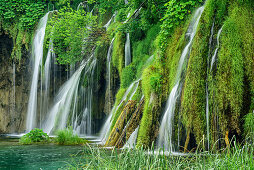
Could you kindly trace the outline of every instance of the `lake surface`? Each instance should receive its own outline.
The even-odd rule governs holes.
[[[84,156],[83,154],[84,146],[62,146],[50,144],[44,145],[21,145],[18,143],[18,139],[14,139],[9,137],[0,137],[0,169],[23,170],[21,169],[29,170],[33,170],[40,169],[44,170],[51,169],[49,170],[56,169],[64,169],[75,161],[76,162]]]

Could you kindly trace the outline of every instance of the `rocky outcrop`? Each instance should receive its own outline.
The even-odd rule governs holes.
[[[27,104],[29,99],[29,94],[28,90],[29,84],[29,70],[28,64],[29,66],[29,56],[24,48],[22,52],[22,58],[18,62],[11,59],[11,54],[13,46],[13,40],[6,35],[0,35],[0,133],[6,133],[23,132],[25,129],[25,124],[27,108]]]

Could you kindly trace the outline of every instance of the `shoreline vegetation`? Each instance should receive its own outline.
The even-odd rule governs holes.
[[[170,153],[162,149],[156,149],[153,144],[150,149],[144,149],[143,147],[137,148],[117,149],[113,147],[109,148],[105,147],[97,147],[100,145],[89,145],[90,142],[75,135],[71,127],[57,132],[57,136],[55,138],[51,138],[40,129],[35,129],[20,138],[19,142],[22,144],[34,144],[39,145],[43,144],[76,145],[83,145],[83,151],[76,154],[83,155],[78,159],[74,159],[75,155],[70,156],[71,162],[66,164],[63,168],[72,169],[149,169],[220,169],[254,169],[254,146],[250,142],[252,138],[248,138],[241,144],[237,144],[235,136],[232,138],[226,148],[216,150],[216,146],[212,147],[211,151],[205,151],[202,149],[203,141],[201,141],[195,151],[186,153],[182,152],[174,152]],[[26,141],[34,141],[30,143],[23,143]],[[222,140],[230,140],[228,139],[219,139]],[[30,140],[26,139],[30,137]]]

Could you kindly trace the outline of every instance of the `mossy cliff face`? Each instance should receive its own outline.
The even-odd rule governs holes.
[[[27,108],[29,98],[29,94],[28,87],[30,86],[29,81],[30,80],[29,73],[30,71],[28,66],[29,64],[29,54],[24,50],[22,53],[22,59],[18,62],[14,61],[15,63],[15,96],[14,91],[13,84],[14,86],[13,67],[13,62],[11,58],[11,54],[13,46],[13,40],[6,35],[2,34],[0,37],[0,79],[0,133],[4,133],[25,132],[25,124]]]

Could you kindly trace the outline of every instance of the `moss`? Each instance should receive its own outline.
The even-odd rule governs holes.
[[[206,100],[205,96],[206,96],[205,90],[206,84],[206,75],[207,63],[208,49],[209,49],[208,45],[210,35],[210,31],[213,23],[214,5],[213,1],[209,0],[206,4],[203,14],[200,19],[199,25],[197,31],[192,47],[188,64],[185,81],[183,88],[182,101],[182,112],[181,112],[183,119],[183,123],[186,129],[193,129],[197,143],[201,141],[202,137],[205,133],[205,108]]]
[[[120,78],[121,78],[122,71],[124,67],[124,44],[125,40],[124,35],[122,32],[117,32],[115,38],[113,46],[114,46],[112,54],[112,62],[113,66],[117,68]]]
[[[240,29],[237,23],[240,18],[235,18],[231,16],[225,21],[223,29],[221,36],[221,49],[218,56],[218,70],[216,76],[217,83],[216,100],[218,104],[219,123],[221,131],[225,134],[227,130],[235,130],[240,134],[239,123],[239,117],[242,109],[243,95],[243,79],[244,75],[243,64],[243,58],[241,46],[241,35],[239,31]]]
[[[131,64],[129,65],[123,69],[121,79],[121,86],[122,88],[126,88],[135,80],[136,76],[136,69],[134,64]]]
[[[137,147],[143,147],[141,146],[148,147],[149,147],[150,139],[149,133],[152,122],[152,114],[151,109],[152,111],[152,106],[150,104],[150,100],[145,99],[145,103],[143,116],[141,120],[140,126],[138,134],[137,143]]]
[[[132,100],[134,100],[138,102],[139,102],[142,97],[143,93],[142,92],[142,86],[141,81],[138,86],[135,94],[133,95]]]
[[[217,0],[215,1],[216,9],[216,13],[215,17],[216,25],[221,25],[225,19],[227,15],[228,10],[229,0]]]
[[[231,17],[235,20],[237,27],[238,25],[240,36],[241,34],[242,46],[242,54],[244,58],[244,63],[245,73],[248,79],[248,83],[250,88],[250,95],[252,99],[251,100],[250,112],[254,111],[254,55],[253,51],[254,47],[254,40],[253,42],[254,34],[254,12],[252,7],[248,4],[244,4],[234,7],[230,12]]]
[[[126,91],[126,88],[120,88],[117,93],[116,96],[115,105],[117,106],[120,102]]]
[[[115,105],[115,109],[117,110],[113,110],[113,117],[111,125],[111,131],[115,125],[115,124],[117,121],[117,120],[119,117],[125,105],[125,102],[120,103],[119,105]]]
[[[158,135],[159,129],[159,123],[158,118],[159,120],[159,115],[161,112],[161,104],[160,106],[161,101],[159,100],[160,98],[154,93],[152,93],[149,99],[145,98],[145,102],[143,114],[141,121],[139,130],[138,134],[137,143],[137,147],[142,147],[149,148],[155,140]]]

